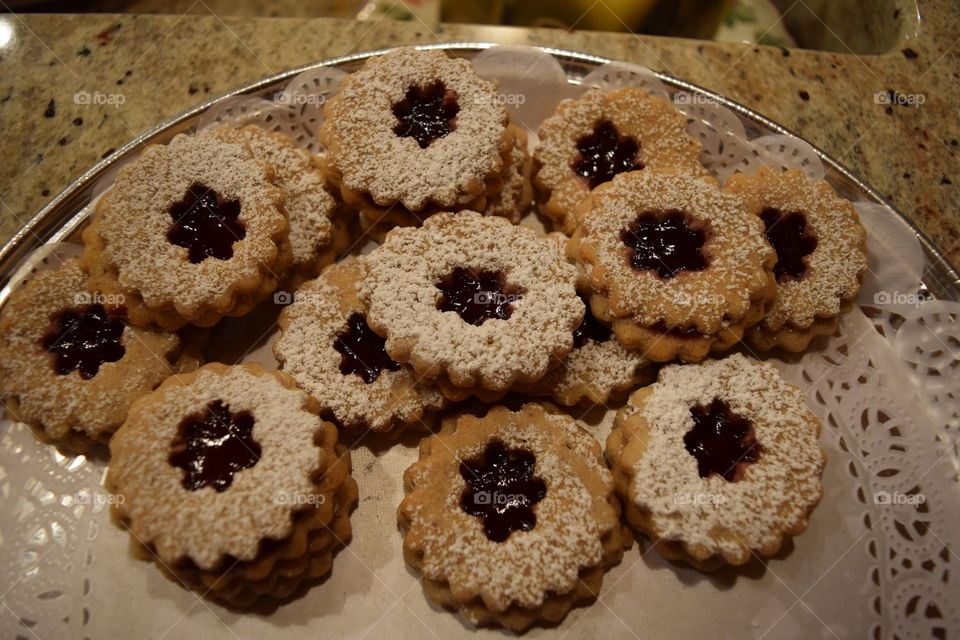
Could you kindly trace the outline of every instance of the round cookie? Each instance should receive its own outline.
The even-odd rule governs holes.
[[[820,424],[797,387],[784,382],[772,364],[752,362],[738,353],[722,360],[709,360],[697,365],[672,365],[662,368],[657,383],[636,391],[617,415],[606,449],[629,524],[649,537],[655,547],[668,559],[684,561],[702,570],[713,570],[724,564],[743,565],[755,554],[765,558],[777,553],[785,539],[805,531],[810,513],[821,499],[825,454],[818,443]]]
[[[761,321],[746,331],[746,340],[751,346],[764,351],[778,346],[790,352],[802,352],[814,337],[832,334],[836,329],[841,312],[849,308],[857,294],[867,265],[865,231],[851,202],[840,197],[825,180],[811,181],[799,170],[777,171],[768,167],[762,167],[752,175],[734,174],[727,182],[723,190],[749,197],[752,203],[752,212],[764,222],[766,236],[778,255],[774,271],[777,282],[775,298]]]
[[[659,171],[668,171],[697,176],[706,175],[706,170],[698,161],[702,146],[688,134],[686,119],[667,101],[634,87],[626,87],[612,91],[591,89],[578,99],[561,101],[553,115],[542,122],[539,131],[539,145],[534,154],[537,169],[535,180],[543,200],[541,212],[570,234],[577,223],[572,213],[590,191],[621,173],[649,167]]]
[[[208,328],[225,316],[243,316],[275,289],[291,261],[283,191],[272,184],[273,172],[269,167],[254,160],[248,145],[222,142],[212,137],[178,135],[166,145],[149,145],[138,158],[120,170],[113,186],[98,202],[94,218],[83,234],[85,248],[82,258],[94,289],[109,295],[124,295],[130,322],[139,325],[154,323],[168,329],[177,329],[189,323]]]
[[[432,421],[430,413],[446,405],[446,399],[427,382],[420,382],[410,367],[396,362],[389,357],[384,349],[384,339],[371,330],[366,321],[367,309],[357,296],[357,287],[364,274],[363,259],[349,258],[327,268],[318,279],[305,283],[296,291],[294,302],[283,310],[279,319],[280,333],[273,345],[273,351],[283,370],[293,376],[303,388],[319,401],[325,415],[348,429],[367,429],[394,437],[408,427],[427,428]]]
[[[271,166],[274,172],[274,183],[286,193],[284,205],[289,221],[289,241],[291,253],[290,277],[294,280],[294,286],[307,279],[314,278],[344,250],[349,240],[346,226],[338,218],[338,204],[329,192],[325,176],[309,153],[299,148],[284,134],[269,132],[257,126],[249,125],[241,128],[219,127],[202,133],[226,142],[248,145],[255,160]]]
[[[531,403],[514,412],[502,406],[493,406],[483,418],[467,414],[446,419],[440,433],[421,442],[420,459],[404,473],[405,498],[398,509],[405,560],[421,574],[425,595],[447,608],[455,609],[472,623],[500,625],[519,632],[536,623],[561,621],[573,606],[598,595],[606,569],[620,561],[624,547],[619,520],[619,504],[613,492],[613,479],[602,458],[600,445],[570,417],[548,406]]]
[[[610,324],[622,344],[659,363],[678,357],[689,362],[701,361],[711,350],[722,350],[741,340],[744,330],[759,321],[774,293],[773,266],[776,256],[764,238],[762,222],[750,213],[750,204],[740,196],[721,192],[712,178],[660,173],[646,169],[618,175],[592,192],[576,210],[579,226],[568,244],[568,255],[578,263],[592,290],[591,309],[598,318]]]
[[[385,242],[366,257],[367,275],[360,287],[360,297],[368,306],[368,322],[375,332],[386,337],[386,351],[397,362],[409,362],[418,374],[436,381],[439,387],[478,388],[504,394],[517,382],[533,383],[564,358],[573,346],[573,331],[581,321],[585,309],[575,293],[576,269],[560,257],[552,241],[529,228],[514,225],[505,219],[467,211],[434,214],[419,228],[396,228],[388,234]]]
[[[12,295],[0,314],[0,393],[11,418],[30,424],[43,440],[60,444],[83,453],[96,442],[106,442],[124,421],[132,402],[156,388],[165,378],[178,371],[188,371],[199,366],[200,354],[177,334],[154,327],[138,327],[127,323],[123,299],[88,292],[86,276],[78,260],[69,260],[55,270],[39,272],[25,287]]]
[[[115,494],[114,517],[131,532],[131,547],[140,558],[155,560],[160,568],[180,583],[233,606],[246,607],[263,598],[285,599],[303,584],[326,574],[331,568],[333,552],[350,537],[349,512],[357,497],[357,486],[350,474],[350,452],[338,444],[336,427],[318,417],[319,405],[285,373],[265,371],[260,365],[250,363],[233,366],[212,363],[190,374],[174,376],[134,405],[127,420],[111,441],[111,462],[105,485]]]
[[[377,207],[390,207],[398,204],[410,211],[420,211],[429,207],[454,208],[475,205],[475,200],[490,189],[488,179],[499,179],[513,143],[507,129],[508,119],[505,107],[497,99],[494,83],[480,79],[467,60],[452,58],[442,51],[403,48],[367,60],[361,69],[341,80],[338,92],[324,107],[325,118],[319,134],[326,149],[331,176],[340,186],[344,200],[353,205],[357,198],[366,198]]]

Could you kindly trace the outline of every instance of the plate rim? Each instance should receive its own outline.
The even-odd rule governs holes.
[[[0,284],[4,285],[0,295],[0,305],[10,294],[10,277],[38,246],[49,241],[50,237],[66,224],[65,212],[73,209],[75,217],[82,209],[76,201],[105,174],[130,157],[139,149],[161,135],[185,128],[194,119],[213,106],[235,96],[256,93],[306,71],[322,67],[336,67],[365,60],[404,47],[411,46],[418,49],[474,53],[502,44],[488,41],[468,42],[464,41],[401,45],[352,53],[296,66],[235,87],[195,105],[156,124],[127,142],[85,171],[30,217],[0,249]],[[739,116],[780,134],[793,136],[809,144],[823,162],[875,201],[889,208],[915,235],[933,267],[925,270],[925,275],[936,274],[939,296],[960,301],[960,273],[943,252],[912,220],[864,179],[817,146],[776,121],[721,94],[663,72],[651,70],[660,81],[673,88],[700,94],[734,111]],[[561,48],[533,45],[522,45],[537,48],[562,61],[597,67],[617,59]]]

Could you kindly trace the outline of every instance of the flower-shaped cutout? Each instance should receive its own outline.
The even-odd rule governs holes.
[[[189,187],[183,199],[171,206],[170,214],[174,221],[167,234],[168,240],[173,244],[188,249],[188,255],[191,263],[199,263],[210,256],[220,260],[229,260],[233,255],[233,245],[244,238],[246,233],[244,226],[238,219],[241,204],[236,200],[225,200],[216,191],[197,182]]]
[[[707,477],[714,473],[729,481],[736,481],[742,478],[746,466],[758,460],[761,452],[750,421],[732,411],[727,403],[719,399],[714,399],[709,406],[696,406],[691,409],[695,427],[684,435],[684,443],[688,452],[696,458],[700,477]]]
[[[437,308],[442,311],[454,311],[467,323],[480,327],[487,319],[510,319],[513,309],[512,303],[520,299],[520,295],[516,288],[507,283],[504,274],[498,271],[485,270],[457,267],[436,286],[444,293],[437,303]]]
[[[46,350],[55,354],[54,368],[58,374],[65,375],[77,369],[83,379],[90,379],[94,377],[103,363],[119,361],[127,351],[121,341],[125,326],[120,316],[109,314],[101,304],[95,304],[81,310],[69,309],[61,312],[55,317],[53,330],[44,338],[43,345]]]
[[[761,218],[765,225],[765,236],[777,253],[777,261],[774,267],[774,272],[778,283],[789,279],[801,279],[808,269],[804,258],[816,250],[817,240],[812,234],[804,214],[797,212],[784,212],[768,207],[761,212]]]
[[[503,542],[515,531],[530,531],[536,526],[536,515],[532,507],[545,497],[547,489],[543,480],[534,476],[536,456],[526,449],[509,449],[500,441],[491,441],[479,457],[460,463],[460,473],[468,486],[461,498],[461,507],[467,514],[482,518],[484,531],[488,539],[495,542]]]
[[[447,91],[443,83],[439,80],[424,87],[411,85],[407,90],[405,98],[392,106],[393,115],[400,121],[393,130],[399,137],[413,137],[421,148],[426,148],[434,141],[451,133],[455,127],[454,120],[459,112],[459,106],[455,93]]]
[[[357,374],[368,384],[374,383],[384,369],[391,371],[396,371],[400,369],[400,365],[389,357],[385,349],[385,339],[374,332],[370,328],[364,315],[360,313],[353,313],[348,320],[348,328],[337,336],[333,347],[342,355],[339,370],[344,375]]]
[[[635,270],[641,271],[652,269],[664,280],[673,278],[681,271],[701,271],[707,267],[707,261],[703,255],[702,248],[706,240],[706,234],[703,228],[682,211],[670,210],[663,212],[655,212],[649,211],[639,214],[634,222],[621,235],[623,243],[632,250],[630,254],[630,263]]]
[[[579,153],[573,165],[573,169],[576,174],[588,180],[592,190],[601,184],[610,180],[619,173],[642,169],[644,165],[635,159],[639,150],[639,143],[631,137],[621,136],[611,121],[603,120],[596,125],[592,134],[579,138],[576,143]]]
[[[248,412],[233,413],[221,400],[209,403],[204,411],[184,419],[172,444],[169,459],[171,465],[184,469],[183,486],[192,491],[210,485],[219,493],[229,488],[236,472],[253,467],[260,459],[261,447],[253,438],[254,417]]]

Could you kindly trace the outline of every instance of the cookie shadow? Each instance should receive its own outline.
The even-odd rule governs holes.
[[[651,571],[672,571],[680,583],[686,586],[695,586],[705,582],[720,591],[725,591],[734,587],[739,580],[760,580],[765,576],[768,570],[767,564],[772,561],[784,560],[794,551],[794,544],[792,538],[786,538],[778,552],[770,557],[762,559],[754,554],[748,562],[740,566],[724,565],[713,571],[703,571],[693,567],[686,562],[667,559],[652,547],[652,543],[644,537],[638,537],[638,548],[643,562]]]

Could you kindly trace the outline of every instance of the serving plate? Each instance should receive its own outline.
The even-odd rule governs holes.
[[[960,634],[960,609],[955,582],[960,514],[957,437],[960,426],[960,276],[940,251],[879,193],[827,154],[796,139],[787,129],[740,104],[676,78],[586,54],[543,47],[570,87],[596,82],[608,68],[615,82],[638,82],[664,92],[696,124],[701,104],[737,129],[736,141],[757,147],[793,143],[841,195],[856,202],[867,227],[871,269],[856,308],[843,319],[839,333],[799,357],[768,356],[788,380],[800,386],[825,427],[821,438],[831,457],[824,478],[826,496],[812,517],[810,529],[777,558],[707,575],[668,563],[640,540],[608,575],[599,599],[590,607],[575,609],[557,629],[533,629],[528,636],[547,635],[790,637],[924,637]],[[13,637],[76,637],[108,635],[150,637],[365,636],[388,632],[401,637],[476,635],[503,632],[474,629],[425,601],[415,575],[404,566],[393,512],[402,496],[402,472],[416,457],[416,438],[406,438],[393,448],[371,439],[358,440],[352,454],[362,500],[353,516],[354,540],[337,556],[331,578],[274,611],[236,612],[199,598],[164,579],[154,566],[132,559],[126,551],[126,535],[108,523],[110,496],[101,489],[105,460],[69,455],[39,444],[24,425],[0,421],[0,492],[4,497],[0,534],[0,627]],[[36,270],[78,250],[72,241],[90,213],[90,204],[120,166],[148,145],[229,117],[238,105],[275,100],[300,79],[326,79],[328,69],[351,73],[380,50],[350,55],[289,70],[229,91],[157,125],[90,169],[42,209],[0,251],[0,304]],[[606,437],[615,405],[576,412],[601,441]],[[423,45],[468,58],[483,53],[489,63],[493,42]],[[274,366],[267,341],[259,340],[243,356]],[[316,117],[300,112],[298,123],[308,136],[316,127]],[[530,48],[499,48],[509,55],[531,55]]]

